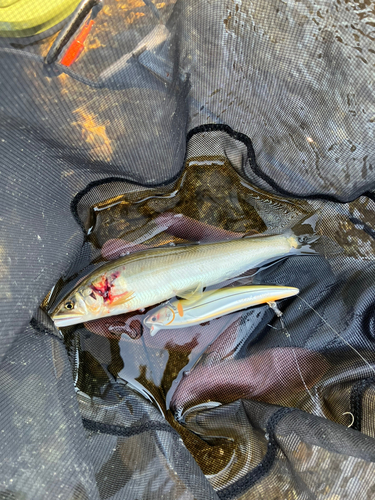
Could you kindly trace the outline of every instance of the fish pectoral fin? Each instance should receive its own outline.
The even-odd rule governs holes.
[[[112,304],[117,306],[118,305],[124,304],[133,298],[134,294],[134,292],[130,291],[128,292],[126,292],[113,297],[111,303],[112,301]]]
[[[156,334],[161,328],[160,327],[155,325],[151,325],[150,330],[150,335],[152,336],[156,335]]]
[[[193,303],[197,301],[202,298],[203,292],[203,284],[202,282],[198,282],[198,284],[192,288],[181,290],[174,290],[175,295],[178,299],[179,298],[187,300],[191,303]]]

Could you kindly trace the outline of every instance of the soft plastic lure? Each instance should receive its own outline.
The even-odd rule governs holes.
[[[306,245],[306,237],[296,237],[292,232],[279,235],[267,236],[257,236],[217,243],[200,244],[170,247],[164,247],[141,251],[112,261],[98,268],[82,280],[50,313],[57,327],[62,327],[142,309],[158,304],[176,296],[187,298],[209,286],[215,285],[240,275],[249,269],[256,268],[293,254],[316,253]]]
[[[204,292],[199,299],[175,300],[169,302],[152,310],[144,320],[144,325],[148,327],[152,336],[162,329],[170,329],[181,328],[196,325],[242,309],[261,304],[268,303],[273,307],[275,301],[296,295],[300,292],[298,288],[283,286],[257,285],[247,286],[222,289],[212,292]]]

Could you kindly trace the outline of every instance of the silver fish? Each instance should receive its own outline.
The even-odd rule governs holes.
[[[305,237],[297,237],[291,232],[279,235],[246,237],[246,238],[216,243],[188,245],[154,249],[137,252],[102,265],[82,280],[49,314],[58,328],[142,309],[165,301],[175,296],[186,298],[191,293],[202,291],[206,287],[217,284],[241,274],[250,268],[257,268],[265,264],[293,254],[316,253],[307,247]]]

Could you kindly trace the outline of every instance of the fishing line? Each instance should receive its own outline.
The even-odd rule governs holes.
[[[152,368],[152,365],[151,360],[149,356],[148,350],[145,343],[143,332],[142,333],[141,337],[142,341],[148,364],[149,370],[150,370],[150,374],[152,378],[153,383],[155,383],[155,380]]]
[[[293,344],[292,346],[291,336],[287,328],[283,317],[283,313],[280,310],[275,302],[268,302],[269,307],[274,311],[280,322],[283,331],[286,336],[289,340],[290,346],[292,350],[298,372],[303,385],[306,391],[309,395],[314,405],[317,409],[321,417],[326,418],[320,407],[319,403],[319,399],[316,399],[311,392],[308,387],[304,380],[302,373],[295,351]]]
[[[332,327],[319,312],[314,309],[308,302],[298,295],[296,297],[298,298],[306,304],[311,310],[315,312],[318,316],[335,334],[351,349],[361,358],[374,374],[375,374],[375,370],[367,360],[362,356],[360,352],[351,345],[343,336],[339,334],[339,332]]]

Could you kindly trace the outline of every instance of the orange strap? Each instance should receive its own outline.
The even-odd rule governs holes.
[[[69,66],[74,63],[81,53],[84,48],[84,43],[94,23],[93,19],[86,23],[83,27],[80,33],[76,38],[70,45],[61,60],[61,65]]]

